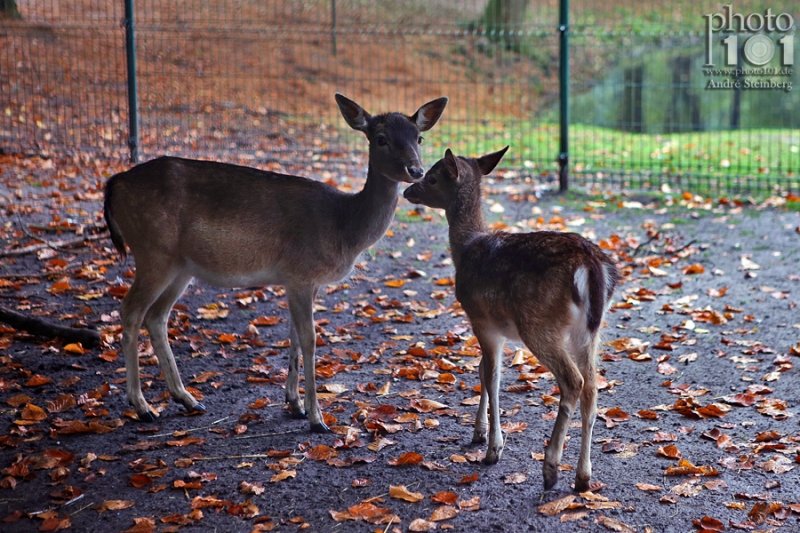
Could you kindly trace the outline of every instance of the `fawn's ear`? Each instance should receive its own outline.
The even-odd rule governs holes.
[[[410,117],[411,121],[415,123],[421,132],[429,130],[435,125],[443,113],[446,106],[449,100],[447,97],[441,97],[423,105]]]
[[[443,159],[445,168],[447,171],[447,175],[456,183],[459,179],[459,171],[456,157],[449,148],[446,150],[444,159]]]
[[[371,115],[355,102],[351,100],[339,93],[335,93],[335,98],[341,113],[348,124],[353,129],[367,133],[368,121]]]
[[[503,157],[509,148],[509,146],[507,146],[499,151],[485,155],[477,159],[478,165],[483,175],[489,175],[494,169]]]

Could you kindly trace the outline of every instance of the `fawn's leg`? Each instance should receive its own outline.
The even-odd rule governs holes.
[[[484,463],[489,464],[495,464],[500,460],[504,446],[504,439],[501,428],[500,421],[499,391],[502,367],[502,349],[505,339],[502,335],[492,328],[473,324],[473,330],[479,341],[482,351],[482,359],[480,367],[482,392],[481,393],[481,402],[485,393],[488,397],[488,414],[489,430],[488,445]]]
[[[590,458],[593,429],[597,413],[597,381],[596,358],[598,343],[598,336],[596,333],[583,348],[583,350],[576,351],[576,358],[584,380],[581,392],[580,404],[582,427],[580,456],[577,467],[575,482],[575,490],[579,492],[590,490],[590,482],[592,474],[591,456]]]
[[[562,456],[564,444],[570,420],[577,405],[583,386],[583,377],[565,349],[560,332],[549,337],[552,342],[542,342],[536,343],[536,338],[524,338],[525,343],[554,376],[560,390],[560,401],[558,413],[550,441],[545,451],[545,459],[543,467],[544,489],[549,490],[556,484],[558,477],[558,466]]]
[[[330,431],[323,420],[316,393],[315,376],[315,350],[316,338],[313,317],[313,302],[319,287],[302,287],[300,288],[287,288],[287,292],[292,322],[303,358],[305,382],[305,393],[304,404],[312,432],[323,433]],[[292,369],[292,363],[290,359],[290,373]]]
[[[173,305],[182,294],[191,279],[191,275],[178,275],[162,293],[160,297],[151,305],[144,318],[144,324],[150,334],[152,345],[173,400],[181,404],[189,411],[206,411],[205,406],[194,398],[185,388],[182,382],[173,353],[169,345],[167,329],[168,318]]]

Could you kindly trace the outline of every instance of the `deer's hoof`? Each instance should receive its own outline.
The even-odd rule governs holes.
[[[198,402],[192,406],[187,408],[188,413],[206,413],[207,409],[203,403],[199,402]]]
[[[290,416],[294,419],[306,419],[307,415],[305,410],[301,408],[299,409],[291,408],[290,406]]]
[[[154,413],[148,409],[145,413],[137,412],[137,416],[140,422],[147,423],[151,423],[155,422],[158,415]]]
[[[312,433],[330,433],[330,429],[324,422],[320,422],[315,424],[311,424],[310,429]]]
[[[544,477],[544,490],[551,490],[556,484],[558,480],[558,474],[555,468],[552,472],[548,472],[545,468]]]
[[[487,434],[485,433],[479,433],[477,432],[473,434],[472,443],[473,444],[486,444],[487,442]]]

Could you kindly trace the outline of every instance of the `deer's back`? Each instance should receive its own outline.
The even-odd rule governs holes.
[[[137,265],[148,257],[163,256],[179,259],[197,276],[221,285],[282,282],[294,272],[306,276],[313,275],[307,270],[342,263],[342,252],[336,241],[338,227],[349,196],[328,185],[313,180],[228,164],[172,158],[159,158],[112,177],[107,184],[106,193],[110,213],[137,261]],[[350,264],[341,268],[349,271]]]
[[[616,268],[611,259],[596,245],[575,233],[543,232],[512,234],[500,232],[477,235],[466,244],[456,275],[456,296],[472,320],[491,320],[498,323],[515,324],[522,317],[531,322],[546,326],[570,321],[570,304],[578,299],[575,275],[578,270],[605,269],[613,273],[612,280],[616,284]]]

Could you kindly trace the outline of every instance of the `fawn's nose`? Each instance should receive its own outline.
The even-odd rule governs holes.
[[[422,178],[424,174],[424,170],[420,167],[416,166],[408,166],[406,170],[411,178],[417,180]]]

